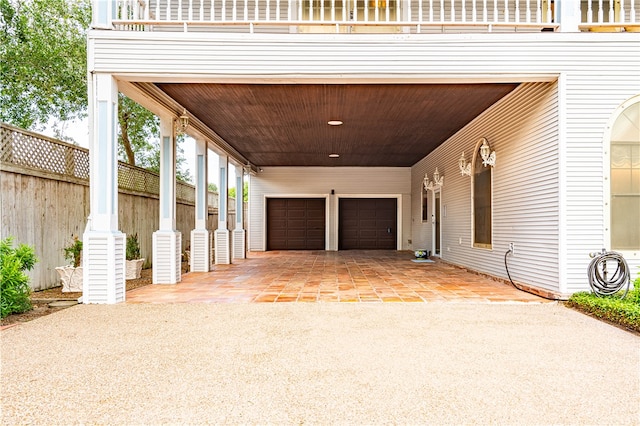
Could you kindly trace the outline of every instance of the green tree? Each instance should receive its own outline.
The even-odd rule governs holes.
[[[54,130],[57,137],[73,142],[60,133],[60,129],[64,122],[87,117],[87,63],[86,36],[91,20],[91,0],[0,0],[0,55],[0,120],[30,130],[43,130],[48,123],[54,122]],[[118,101],[119,107],[119,149],[121,159],[131,164],[158,171],[159,167],[159,119],[150,112],[120,93]],[[190,182],[190,173],[184,169],[185,159],[179,143],[177,153],[177,178]]]
[[[244,180],[243,185],[243,202],[247,202],[248,200],[248,182]],[[228,189],[228,193],[229,197],[235,198],[236,196],[236,187],[231,187]]]
[[[122,161],[157,172],[159,172],[160,158],[159,136],[160,122],[158,117],[137,103],[120,93],[118,100],[118,117],[119,121],[118,136],[118,147],[119,155]],[[177,179],[187,182],[191,181],[189,170],[185,168],[186,161],[182,146],[186,139],[182,135],[177,138],[176,163],[176,175]]]
[[[51,120],[66,121],[87,116],[86,33],[91,21],[91,0],[0,0],[0,82],[0,120],[26,129],[41,130]]]

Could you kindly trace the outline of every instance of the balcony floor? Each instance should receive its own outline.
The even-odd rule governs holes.
[[[248,253],[248,259],[236,260],[230,265],[215,265],[214,270],[207,273],[192,272],[182,276],[182,281],[175,285],[150,285],[127,292],[127,303],[209,303],[302,302],[440,302],[489,303],[513,302],[526,303],[543,303],[547,300],[516,289],[508,283],[467,271],[436,259],[433,263],[417,263],[412,261],[414,253],[406,251],[273,251]]]

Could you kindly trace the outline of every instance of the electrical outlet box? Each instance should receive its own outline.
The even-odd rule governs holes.
[[[511,242],[509,244],[509,250],[511,253],[511,255],[514,255],[515,253],[515,249],[514,244],[515,243]]]

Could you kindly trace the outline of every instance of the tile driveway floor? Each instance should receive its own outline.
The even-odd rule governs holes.
[[[413,251],[357,251],[289,251],[249,252],[247,259],[236,260],[230,265],[215,265],[211,273],[194,272],[183,274],[181,282],[175,285],[150,285],[127,292],[126,299],[130,303],[223,303],[286,302],[508,302],[543,303],[547,300],[516,289],[507,282],[492,279],[437,260],[433,263],[413,263]]]

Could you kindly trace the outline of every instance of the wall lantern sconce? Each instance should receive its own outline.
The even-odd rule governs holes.
[[[462,176],[463,175],[470,176],[471,174],[471,163],[467,163],[464,152],[462,152],[461,156],[458,162],[459,168]]]
[[[185,134],[187,129],[189,125],[189,118],[186,113],[186,109],[184,109],[183,114],[175,120],[175,130],[176,136],[180,135]]]
[[[495,167],[496,155],[495,151],[491,151],[491,149],[486,138],[481,138],[479,142],[481,141],[483,143],[480,147],[480,155],[483,161],[483,165],[486,167],[487,166]]]
[[[431,182],[429,179],[428,174],[425,174],[423,181],[424,189],[430,191],[434,191],[438,188],[443,186],[444,176],[440,176],[440,174],[437,167],[433,175],[433,179]]]

